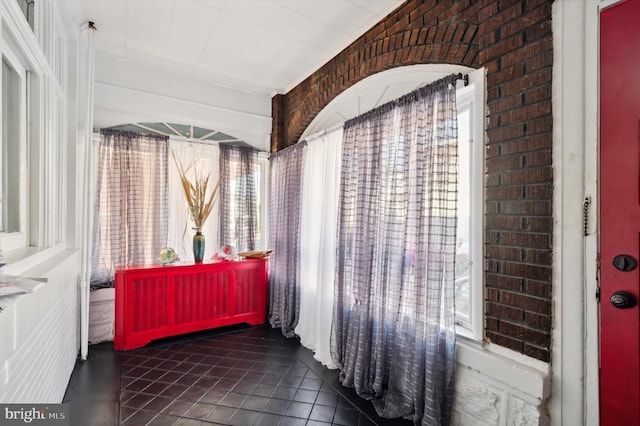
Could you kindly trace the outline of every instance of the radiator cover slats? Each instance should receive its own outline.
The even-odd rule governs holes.
[[[152,265],[120,268],[116,270],[115,330],[114,349],[127,350],[141,347],[155,339],[238,323],[261,324],[266,321],[267,259],[246,259],[239,261],[222,261],[197,264],[164,266]]]

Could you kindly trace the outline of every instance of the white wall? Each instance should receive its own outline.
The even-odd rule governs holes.
[[[29,236],[30,246],[3,252],[3,274],[44,278],[48,281],[35,293],[0,297],[0,403],[61,403],[78,355],[80,343],[79,296],[82,266],[82,250],[89,247],[85,235],[78,231],[87,224],[88,219],[77,211],[87,200],[83,194],[76,191],[78,182],[85,182],[83,150],[77,130],[77,115],[83,112],[77,107],[80,97],[89,93],[92,86],[79,82],[77,70],[81,59],[78,44],[81,22],[61,1],[41,0],[36,3],[36,32],[29,28],[15,1],[0,1],[0,51],[10,42],[13,50],[19,52],[31,73],[33,84],[30,91],[29,154],[24,166],[29,170],[28,197],[29,224],[22,230]]]
[[[271,100],[268,95],[243,91],[213,84],[190,76],[178,74],[161,68],[148,66],[129,60],[105,54],[96,54],[94,125],[97,129],[137,122],[165,122],[177,124],[192,125],[219,131],[242,140],[259,149],[269,152],[270,146],[271,122]]]

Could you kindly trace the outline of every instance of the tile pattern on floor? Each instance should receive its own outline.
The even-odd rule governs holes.
[[[284,339],[279,331],[266,326],[240,327],[207,332],[154,342],[141,349],[124,352],[113,352],[120,362],[119,425],[208,425],[212,424],[245,426],[254,425],[338,425],[355,426],[378,425],[411,425],[410,421],[399,419],[383,419],[378,417],[370,402],[358,397],[353,390],[339,386],[337,370],[329,370],[313,359],[313,354],[294,339]],[[64,398],[73,404],[73,393],[81,393],[83,389],[75,389]]]

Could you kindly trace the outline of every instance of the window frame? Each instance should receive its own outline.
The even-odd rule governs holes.
[[[17,216],[18,230],[6,232],[4,230],[0,231],[0,247],[5,251],[17,249],[28,245],[28,208],[27,199],[28,195],[27,178],[28,156],[28,146],[29,134],[28,127],[29,105],[30,101],[28,64],[16,53],[12,47],[5,43],[0,55],[13,71],[13,75],[18,77],[18,123],[17,127],[18,137],[17,158],[19,162],[17,166],[18,186],[17,202],[18,206]],[[3,110],[1,122],[6,118]],[[2,194],[4,204],[5,194]],[[2,93],[3,101],[5,98],[4,93]],[[4,151],[4,139],[3,143],[2,151]],[[16,184],[9,182],[9,186]],[[4,180],[4,169],[2,171]],[[4,106],[0,106],[1,111]]]
[[[469,221],[470,239],[469,245],[470,277],[470,312],[467,319],[456,318],[456,331],[458,335],[478,340],[484,340],[484,273],[483,269],[484,249],[483,239],[484,223],[484,158],[485,136],[486,82],[485,69],[481,68],[468,73],[469,81],[467,87],[460,81],[456,92],[458,108],[469,109],[470,113],[470,144],[470,211],[479,213],[470,215]]]
[[[58,203],[63,202],[63,198],[56,198],[51,187],[61,173],[64,177],[64,170],[60,168],[57,159],[51,155],[60,147],[52,131],[54,106],[49,101],[52,88],[50,63],[35,33],[27,23],[17,2],[11,1],[0,4],[0,55],[11,50],[26,70],[26,146],[24,156],[19,159],[25,171],[23,182],[24,207],[20,213],[27,216],[22,229],[25,239],[24,244],[14,245],[0,233],[0,242],[1,254],[7,264],[2,271],[17,271],[17,265],[37,253],[55,246],[57,250],[65,247],[63,242],[57,243],[53,237]],[[36,17],[45,15],[47,11],[55,11],[55,3],[36,3],[35,8]],[[54,29],[50,24],[36,19],[35,28],[40,35],[47,34]]]

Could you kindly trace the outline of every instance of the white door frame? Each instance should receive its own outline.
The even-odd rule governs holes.
[[[552,425],[599,425],[599,406],[598,335],[599,331],[597,291],[598,219],[598,173],[599,103],[598,90],[599,60],[599,12],[621,0],[556,0],[553,5],[554,57],[553,84],[553,115],[554,213],[554,261],[553,294],[554,318],[552,336],[552,395],[549,408]],[[586,235],[583,220],[584,202],[588,201]]]

